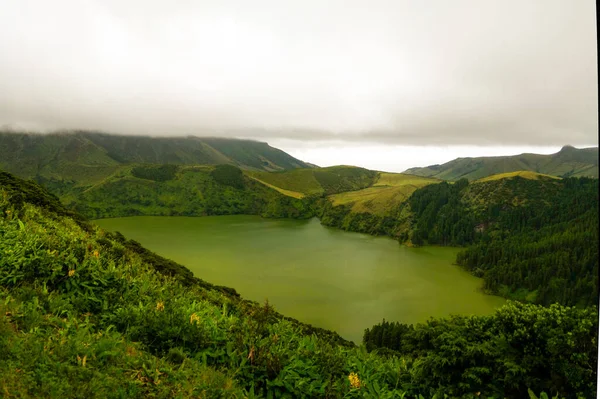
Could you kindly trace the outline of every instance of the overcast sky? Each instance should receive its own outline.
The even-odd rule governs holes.
[[[388,170],[401,170],[409,156],[423,165],[459,156],[489,153],[553,152],[567,143],[580,147],[598,145],[598,98],[595,5],[593,0],[307,0],[289,1],[273,0],[167,1],[135,0],[0,0],[0,125],[37,130],[84,128],[131,134],[188,135],[214,135],[258,138],[317,164],[346,163],[378,168],[376,163],[392,163]],[[357,158],[360,148],[368,149],[369,157]]]

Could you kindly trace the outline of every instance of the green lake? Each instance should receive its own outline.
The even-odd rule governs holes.
[[[127,237],[138,241],[151,250],[186,266],[197,276],[209,282],[234,288],[245,298],[263,302],[266,298],[282,313],[313,325],[336,331],[345,338],[361,343],[363,330],[385,319],[407,323],[424,322],[430,317],[446,316],[450,314],[489,314],[505,301],[501,298],[480,293],[482,281],[453,264],[458,249],[438,247],[408,248],[389,238],[348,232],[323,226],[316,218],[310,220],[264,219],[257,216],[237,216],[187,217],[132,217],[95,220],[96,224],[108,231],[119,231]]]

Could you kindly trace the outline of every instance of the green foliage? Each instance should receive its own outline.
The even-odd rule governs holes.
[[[273,173],[263,172],[246,172],[252,177],[260,181],[282,189],[300,193],[309,196],[318,196],[363,189],[373,185],[378,177],[378,172],[362,168],[349,166],[332,166],[334,167],[292,170]]]
[[[551,392],[567,398],[594,397],[596,392],[598,312],[596,307],[581,309],[556,305],[546,307],[509,302],[493,315],[476,317],[456,316],[446,319],[431,320],[427,323],[410,326],[385,321],[365,331],[364,342],[368,349],[378,351],[382,348],[390,349],[399,355],[414,359],[410,369],[410,379],[421,391],[460,397],[471,392],[479,392],[484,396],[505,397],[528,397],[528,390]]]
[[[320,219],[322,224],[329,226],[336,227],[344,230],[365,233],[375,235],[387,235],[395,237],[399,236],[404,231],[407,222],[406,218],[397,211],[402,208],[390,210],[389,214],[384,216],[376,215],[369,212],[353,212],[352,207],[345,205],[335,205],[327,199],[323,199],[315,202],[316,214]]]
[[[456,262],[484,279],[486,289],[519,299],[547,305],[556,302],[566,305],[588,306],[598,304],[598,179],[569,178],[563,180],[552,192],[551,201],[531,198],[523,205],[500,211],[498,203],[489,207],[486,230],[478,243],[458,254]]]
[[[552,392],[568,397],[591,397],[595,391],[597,342],[597,312],[595,308],[579,309],[554,305],[548,308],[512,303],[490,317],[453,317],[411,327],[386,322],[365,332],[366,347],[358,348],[331,333],[280,315],[268,303],[263,306],[241,299],[234,290],[209,284],[193,276],[186,268],[159,256],[117,233],[108,234],[84,222],[74,220],[53,196],[33,184],[3,173],[0,192],[0,284],[0,330],[0,391],[4,397],[353,397],[401,398],[406,397],[523,397],[534,392]],[[569,190],[580,193],[570,205],[572,213],[587,206],[588,181],[566,179]],[[190,172],[209,179],[209,171]],[[498,223],[511,223],[519,218],[511,216]]]
[[[470,184],[464,179],[452,184],[447,183],[433,184],[415,191],[408,201],[413,215],[412,243],[416,244],[471,245],[457,255],[457,263],[485,280],[485,290],[511,298],[547,305],[556,302],[566,305],[588,306],[596,304],[598,295],[598,179],[578,178],[529,180],[517,176],[510,179],[495,180]]]
[[[468,212],[460,197],[461,192],[468,186],[468,180],[462,179],[453,184],[444,182],[427,186],[415,191],[408,200],[416,222],[412,238],[412,242],[417,245],[421,245],[426,242],[431,244],[452,245],[463,245],[473,241],[475,235],[474,230],[475,221],[472,214]]]
[[[216,167],[183,167],[173,180],[156,181],[137,179],[127,175],[116,176],[77,195],[69,205],[85,216],[95,218],[144,215],[167,216],[194,216],[244,214],[251,214],[269,217],[307,218],[313,215],[310,204],[306,201],[286,196],[270,188],[243,175],[239,169],[230,165],[220,165]]]
[[[322,188],[324,193],[327,195],[347,191],[362,189],[371,186],[375,181],[378,175],[376,171],[366,169],[357,167],[339,166],[325,168],[313,169],[314,176]]]
[[[211,173],[211,177],[218,183],[240,189],[244,189],[244,176],[240,168],[230,165],[225,164],[223,165],[217,165]]]
[[[174,179],[179,168],[177,165],[167,164],[161,165],[145,165],[137,166],[131,169],[131,174],[136,177],[144,179],[162,182],[163,181],[173,180]]]
[[[1,187],[0,207],[4,210],[0,218],[0,310],[5,317],[0,320],[0,392],[6,397],[271,397],[360,397],[367,393],[377,392],[383,397],[404,397],[404,390],[397,385],[398,360],[380,358],[357,349],[332,332],[326,332],[282,316],[267,304],[263,306],[241,299],[235,293],[195,279],[176,265],[156,256],[119,234],[107,234],[95,228],[84,230],[69,217],[26,203],[17,209]],[[348,376],[351,372],[358,373],[364,384],[359,388],[350,387]]]

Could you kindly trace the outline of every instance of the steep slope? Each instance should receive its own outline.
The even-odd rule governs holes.
[[[531,154],[524,154],[513,156],[467,158],[459,158],[441,165],[433,165],[422,168],[409,168],[405,173],[428,177],[432,177],[451,181],[466,178],[470,180],[475,180],[496,174],[520,171],[528,171],[562,177],[576,177],[580,176],[593,177],[598,177],[598,147],[579,149],[569,146],[565,146],[558,153],[549,155]]]
[[[93,184],[118,170],[121,166],[133,163],[176,164],[180,165],[199,164],[232,164],[242,168],[260,170],[282,170],[309,167],[305,163],[265,143],[248,140],[205,138],[195,137],[173,137],[123,136],[89,132],[77,132],[46,134],[39,134],[0,132],[0,168],[26,178],[34,178],[50,180],[72,181],[77,184]]]
[[[414,244],[470,245],[457,256],[457,262],[477,276],[484,278],[485,288],[506,297],[547,305],[556,302],[566,305],[590,306],[597,303],[598,291],[598,180],[586,178],[544,179],[532,180],[516,177],[469,184],[466,178],[452,184],[445,182],[416,190],[407,203],[412,212],[413,224],[411,239]]]

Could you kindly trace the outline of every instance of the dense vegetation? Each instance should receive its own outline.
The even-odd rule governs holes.
[[[579,149],[570,146],[565,146],[557,153],[549,155],[531,154],[525,154],[510,156],[467,158],[459,158],[441,165],[433,165],[422,168],[410,168],[404,173],[428,177],[435,177],[445,180],[457,180],[463,178],[474,180],[494,175],[520,171],[528,171],[562,177],[593,177],[598,178],[598,147]]]
[[[417,245],[422,245],[425,241],[431,244],[452,245],[462,245],[472,242],[474,237],[475,216],[467,212],[466,205],[461,202],[460,192],[468,186],[468,181],[464,178],[453,184],[443,183],[428,186],[414,192],[408,201],[414,216],[415,224],[412,236],[412,242]]]
[[[597,344],[593,335],[596,321],[587,312],[555,306],[549,309],[512,305],[503,308],[499,316],[439,320],[408,329],[410,347],[382,354],[355,347],[334,334],[279,315],[271,306],[243,300],[234,290],[210,284],[192,276],[186,268],[155,254],[117,233],[108,234],[80,219],[76,220],[51,194],[33,184],[2,173],[0,190],[0,386],[4,397],[264,397],[430,397],[435,394],[469,397],[523,397],[529,388],[570,396],[592,392],[595,359],[588,353]],[[504,344],[505,356],[499,359],[495,344]],[[501,325],[513,335],[497,334]],[[370,349],[382,344],[375,341],[366,345]],[[504,390],[497,381],[510,381]]]
[[[162,181],[172,180],[175,178],[179,168],[177,165],[167,164],[161,165],[142,165],[131,168],[131,174],[137,178],[163,182]]]
[[[477,317],[457,316],[446,319],[431,320],[426,323],[415,326],[385,321],[365,331],[363,341],[368,350],[407,357],[415,360],[407,366],[412,368],[411,383],[417,386],[431,386],[433,381],[439,385],[439,391],[457,397],[475,391],[498,397],[520,398],[527,397],[528,387],[534,391],[543,391],[571,398],[591,398],[596,396],[598,315],[596,308],[577,309],[572,307],[527,305],[512,302],[498,310],[494,315]]]
[[[504,295],[547,305],[556,302],[566,305],[588,306],[598,304],[598,179],[570,178],[563,181],[559,190],[553,194],[551,202],[545,205],[536,201],[502,212],[491,210],[492,214],[497,213],[490,226],[482,235],[477,244],[458,254],[457,262],[484,279],[486,288]]]
[[[166,174],[163,169],[148,166],[144,166],[145,179],[126,173],[113,177],[72,197],[65,197],[65,202],[79,213],[92,218],[144,215],[193,216],[238,214],[254,214],[270,217],[306,218],[312,216],[310,204],[306,201],[286,196],[243,175],[240,169],[232,165],[219,165],[215,167],[210,166],[196,167],[179,167],[179,171],[170,179],[163,179]]]
[[[457,262],[484,280],[486,289],[504,296],[546,305],[556,302],[566,305],[578,305],[585,306],[597,304],[598,292],[598,179],[579,178],[531,180],[516,177],[509,179],[470,184],[465,179],[452,184],[444,183],[428,186],[415,192],[409,201],[414,217],[413,244],[471,245],[457,255]]]
[[[62,208],[51,205],[52,196],[40,191],[42,207],[20,202],[14,183],[11,189],[0,188],[0,302],[3,316],[0,323],[0,391],[7,397],[197,397],[226,395],[236,397],[272,395],[354,397],[370,392],[371,396],[390,397],[404,393],[397,382],[398,359],[383,359],[353,347],[335,334],[310,327],[280,315],[269,306],[242,300],[234,292],[194,280],[176,266],[167,271],[156,266],[165,261],[117,235],[106,234],[89,224],[85,230],[67,216],[60,216]],[[27,189],[30,183],[15,181]],[[352,380],[347,377],[353,373],[359,376]]]
[[[378,177],[378,172],[359,167],[347,166],[333,166],[331,167],[295,170],[273,173],[263,172],[249,172],[249,175],[260,181],[276,187],[309,196],[320,196],[343,192],[358,190],[366,188],[374,184]]]

